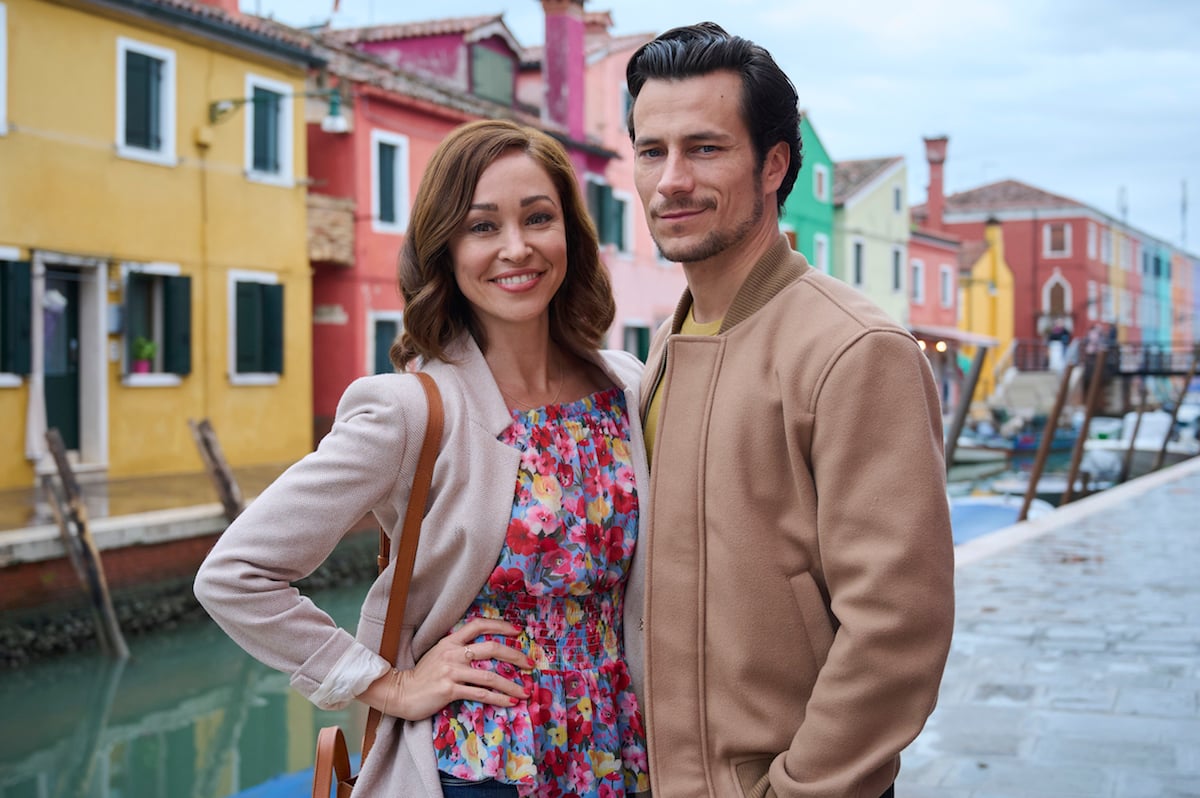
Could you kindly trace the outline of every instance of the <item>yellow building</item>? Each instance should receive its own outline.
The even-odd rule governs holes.
[[[974,396],[976,400],[986,399],[995,391],[1000,376],[997,371],[1002,359],[1006,357],[1014,340],[1014,292],[1013,273],[1005,257],[1002,226],[997,222],[989,222],[985,229],[985,246],[969,268],[967,277],[961,279],[960,315],[960,328],[967,332],[996,339],[996,343],[986,354]],[[973,347],[965,347],[966,354],[972,354]]]
[[[0,418],[0,487],[29,487],[47,467],[45,429],[59,429],[83,476],[112,477],[196,471],[202,468],[186,421],[209,417],[233,466],[292,461],[311,449],[311,289],[306,243],[306,151],[303,101],[306,73],[322,61],[274,27],[236,13],[236,2],[206,4],[184,0],[0,0]]]

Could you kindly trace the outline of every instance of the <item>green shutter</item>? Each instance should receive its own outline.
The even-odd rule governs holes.
[[[253,167],[257,172],[278,173],[280,169],[280,154],[279,149],[281,97],[278,93],[255,86],[253,94],[254,118]]]
[[[163,364],[165,372],[181,375],[189,375],[191,368],[191,315],[190,276],[170,276],[163,278],[164,311],[163,327]]]
[[[143,148],[150,148],[150,84],[150,58],[144,54],[131,51],[125,51],[125,139],[124,144]]]
[[[0,262],[0,372],[25,375],[31,373],[31,343],[32,295],[31,268],[29,262]]]
[[[591,181],[586,182],[586,200],[589,213],[599,232],[601,225],[602,207],[603,201],[602,188],[602,184]]]
[[[496,102],[502,105],[511,106],[514,100],[514,63],[512,58],[489,49],[478,42],[471,49],[472,93],[478,97]]]
[[[262,327],[263,333],[262,372],[283,374],[284,340],[284,293],[283,286],[278,284],[261,284],[263,300],[262,305]]]
[[[378,141],[378,196],[379,221],[389,223],[396,223],[396,169],[395,169],[397,149],[394,145]]]
[[[394,320],[376,320],[374,333],[374,373],[395,373],[395,368],[390,359],[390,349],[399,332],[399,325]]]
[[[624,202],[613,195],[611,187],[605,186],[605,223],[606,228],[600,242],[615,244],[619,250],[624,250],[624,235],[623,214]]]
[[[261,356],[262,349],[261,308],[261,284],[254,282],[237,282],[236,287],[236,355],[235,372],[240,373],[256,373],[262,371]]]
[[[598,236],[601,244],[607,244],[616,243],[618,237],[615,232],[616,222],[616,208],[611,186],[604,184],[599,186],[598,196],[600,214],[598,224]]]

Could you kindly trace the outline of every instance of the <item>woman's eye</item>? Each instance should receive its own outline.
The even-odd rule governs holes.
[[[489,232],[494,229],[494,225],[490,222],[486,221],[480,221],[470,224],[469,231],[473,233],[484,233]]]
[[[531,215],[528,220],[528,223],[536,225],[550,222],[553,218],[551,214],[547,212],[538,212]]]

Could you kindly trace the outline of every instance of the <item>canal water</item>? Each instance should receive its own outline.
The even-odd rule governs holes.
[[[118,664],[95,652],[0,672],[0,798],[308,798],[311,792],[311,773],[317,733],[322,726],[340,724],[346,732],[348,745],[357,750],[367,711],[357,703],[340,712],[320,711],[289,687],[287,676],[261,665],[242,652],[208,619],[129,641],[132,657]],[[365,586],[323,591],[312,597],[344,627],[354,629]]]

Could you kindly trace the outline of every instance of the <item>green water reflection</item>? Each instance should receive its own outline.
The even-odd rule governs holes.
[[[322,712],[289,688],[287,676],[260,665],[231,643],[215,625],[206,621],[129,642],[133,656],[125,663],[115,663],[95,653],[0,673],[0,798],[56,798],[63,796],[130,798],[227,798],[307,798],[312,787],[302,772],[311,769],[316,736],[322,725],[342,724],[350,744],[356,747],[366,713],[356,705],[341,712]],[[314,599],[347,628],[353,628],[365,587],[323,592]]]

